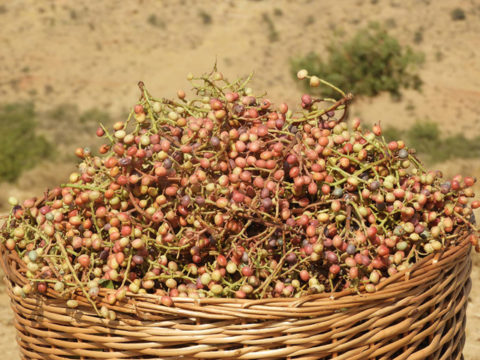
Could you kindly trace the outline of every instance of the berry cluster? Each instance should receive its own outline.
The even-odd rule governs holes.
[[[254,95],[244,78],[230,83],[217,71],[197,78],[189,76],[195,93],[191,100],[180,90],[176,100],[154,99],[140,82],[141,97],[126,121],[115,123],[111,132],[101,126],[96,133],[108,141],[100,147],[100,156],[94,156],[88,149],[80,148],[75,152],[82,160],[68,183],[49,191],[43,199],[30,199],[14,207],[0,235],[6,248],[19,254],[26,264],[26,275],[32,282],[14,290],[19,296],[34,291],[45,293],[49,287],[67,297],[79,290],[94,304],[101,287],[113,289],[106,298],[111,305],[132,293],[155,293],[164,305],[171,306],[175,297],[205,297],[210,296],[243,298],[296,297],[314,293],[339,291],[348,288],[358,291],[374,292],[378,283],[383,279],[409,267],[420,258],[455,243],[462,234],[469,234],[473,244],[478,245],[471,210],[480,207],[480,201],[472,201],[474,178],[458,176],[446,181],[439,172],[424,170],[412,151],[401,141],[384,142],[380,125],[364,131],[355,118],[350,130],[344,120],[351,96],[303,70],[297,75],[301,79],[309,78],[311,86],[323,84],[338,91],[340,100],[315,98],[306,94],[301,97],[301,109],[294,114],[284,102],[276,106],[268,99]],[[69,300],[69,306],[76,306],[75,300]]]

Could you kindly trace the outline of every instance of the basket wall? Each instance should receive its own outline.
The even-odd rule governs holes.
[[[471,263],[469,242],[465,240],[441,254],[427,257],[406,272],[399,273],[382,283],[376,293],[360,295],[347,292],[323,294],[296,299],[239,300],[235,299],[204,299],[198,300],[174,298],[174,307],[161,306],[154,295],[132,295],[129,301],[109,307],[117,313],[117,320],[109,321],[97,316],[85,299],[78,295],[80,306],[76,309],[65,308],[65,301],[50,289],[47,296],[34,296],[23,298],[14,295],[11,290],[15,284],[23,285],[27,280],[22,275],[24,266],[16,254],[8,254],[2,249],[1,261],[5,272],[22,357],[26,359],[300,359],[381,359],[385,360],[448,359],[461,359],[465,336],[466,306],[471,284],[470,279]]]

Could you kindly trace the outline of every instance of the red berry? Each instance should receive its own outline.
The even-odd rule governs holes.
[[[220,255],[217,256],[217,264],[222,267],[226,267],[227,265],[227,261],[226,257],[220,254]]]
[[[135,104],[134,111],[136,114],[140,114],[144,112],[144,109],[142,105],[141,104],[137,104],[136,106]]]
[[[161,304],[165,306],[172,307],[173,305],[173,301],[170,296],[162,296],[161,299]]]
[[[303,104],[307,105],[307,106],[311,104],[312,103],[312,99],[310,95],[306,94],[305,94],[303,95],[302,95],[301,99]]]
[[[383,133],[382,132],[380,125],[374,125],[372,129],[373,133],[377,136],[379,136]]]
[[[304,281],[308,281],[310,279],[310,275],[307,270],[304,270],[300,271],[300,278]]]
[[[86,268],[90,266],[90,257],[88,255],[84,254],[80,255],[77,260],[79,261],[78,262],[82,267]]]
[[[246,276],[249,277],[247,276],[251,276],[253,275],[253,271],[250,266],[245,266],[243,267],[242,267],[241,271],[242,275]]]

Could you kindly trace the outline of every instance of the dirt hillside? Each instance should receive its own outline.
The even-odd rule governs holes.
[[[215,60],[229,79],[256,71],[252,87],[260,90],[268,89],[268,95],[274,102],[287,101],[297,103],[302,91],[290,74],[290,58],[315,51],[321,54],[332,39],[347,39],[358,29],[373,21],[383,24],[403,43],[425,53],[425,62],[419,73],[424,82],[422,93],[405,91],[402,101],[395,101],[387,94],[371,99],[357,99],[352,114],[361,116],[370,123],[379,122],[404,127],[420,120],[430,119],[440,124],[444,133],[462,132],[468,136],[480,135],[480,111],[477,105],[480,100],[480,35],[480,1],[468,0],[405,0],[355,0],[293,1],[289,0],[261,1],[168,1],[140,0],[127,2],[51,1],[20,0],[13,2],[0,2],[0,19],[2,26],[0,37],[0,103],[33,101],[37,109],[44,110],[60,104],[71,103],[82,109],[99,108],[115,115],[124,114],[138,96],[137,81],[143,80],[151,92],[160,96],[173,96],[178,88],[188,89],[187,72],[199,74],[210,70]],[[18,186],[0,185],[0,192],[20,196],[33,195],[64,178],[73,167],[62,164],[53,166],[45,163],[21,177]],[[464,10],[466,17],[463,21],[452,21],[451,12],[456,6]],[[480,174],[479,162],[467,165],[471,175]],[[448,168],[453,172],[460,170],[456,165]],[[75,143],[75,134],[66,134]]]
[[[47,110],[60,104],[73,103],[81,109],[100,108],[116,116],[124,114],[137,98],[137,81],[143,80],[151,92],[160,96],[173,96],[178,88],[189,90],[186,75],[190,72],[199,74],[210,70],[215,60],[226,77],[233,78],[255,71],[256,75],[251,87],[268,90],[268,96],[274,102],[298,102],[302,90],[290,74],[290,58],[313,51],[322,53],[334,36],[345,39],[372,20],[384,24],[402,43],[424,52],[425,62],[419,73],[424,82],[422,93],[406,91],[401,101],[395,101],[385,94],[373,99],[358,99],[351,111],[369,122],[406,127],[419,120],[430,119],[438,123],[444,133],[462,132],[469,138],[480,134],[480,0],[277,0],[237,1],[155,0],[115,1],[20,0],[14,1],[0,0],[0,103],[32,101],[39,110]],[[0,183],[0,200],[12,193],[21,198],[41,193],[44,188],[60,183],[73,168],[73,164],[43,163],[24,174],[16,185]],[[468,338],[465,353],[467,360],[480,359],[480,271],[478,265],[474,270],[474,283],[469,311]],[[16,358],[11,312],[7,305],[7,295],[0,290],[0,348],[6,360]],[[439,166],[448,174],[459,172],[480,177],[480,159],[448,162]],[[456,6],[464,10],[466,19],[453,21],[450,13]],[[74,142],[76,135],[68,134]]]

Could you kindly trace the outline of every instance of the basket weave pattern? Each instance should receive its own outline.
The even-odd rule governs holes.
[[[46,296],[36,295],[24,298],[13,295],[12,289],[15,284],[22,285],[28,280],[23,276],[25,267],[16,254],[7,253],[2,247],[1,264],[5,271],[21,354],[24,359],[255,359],[384,359],[408,360],[427,359],[461,359],[465,336],[466,306],[471,285],[470,280],[471,263],[469,242],[465,239],[458,246],[450,248],[442,254],[431,255],[413,266],[408,272],[401,272],[383,282],[376,293],[359,295],[348,291],[315,295],[297,299],[282,298],[258,300],[174,298],[174,307],[161,306],[154,295],[132,295],[129,301],[108,307],[117,313],[116,321],[105,320],[93,312],[87,300],[80,295],[76,299],[81,303],[77,309],[66,309],[65,301],[50,288]],[[104,296],[107,290],[102,290],[100,298]]]

